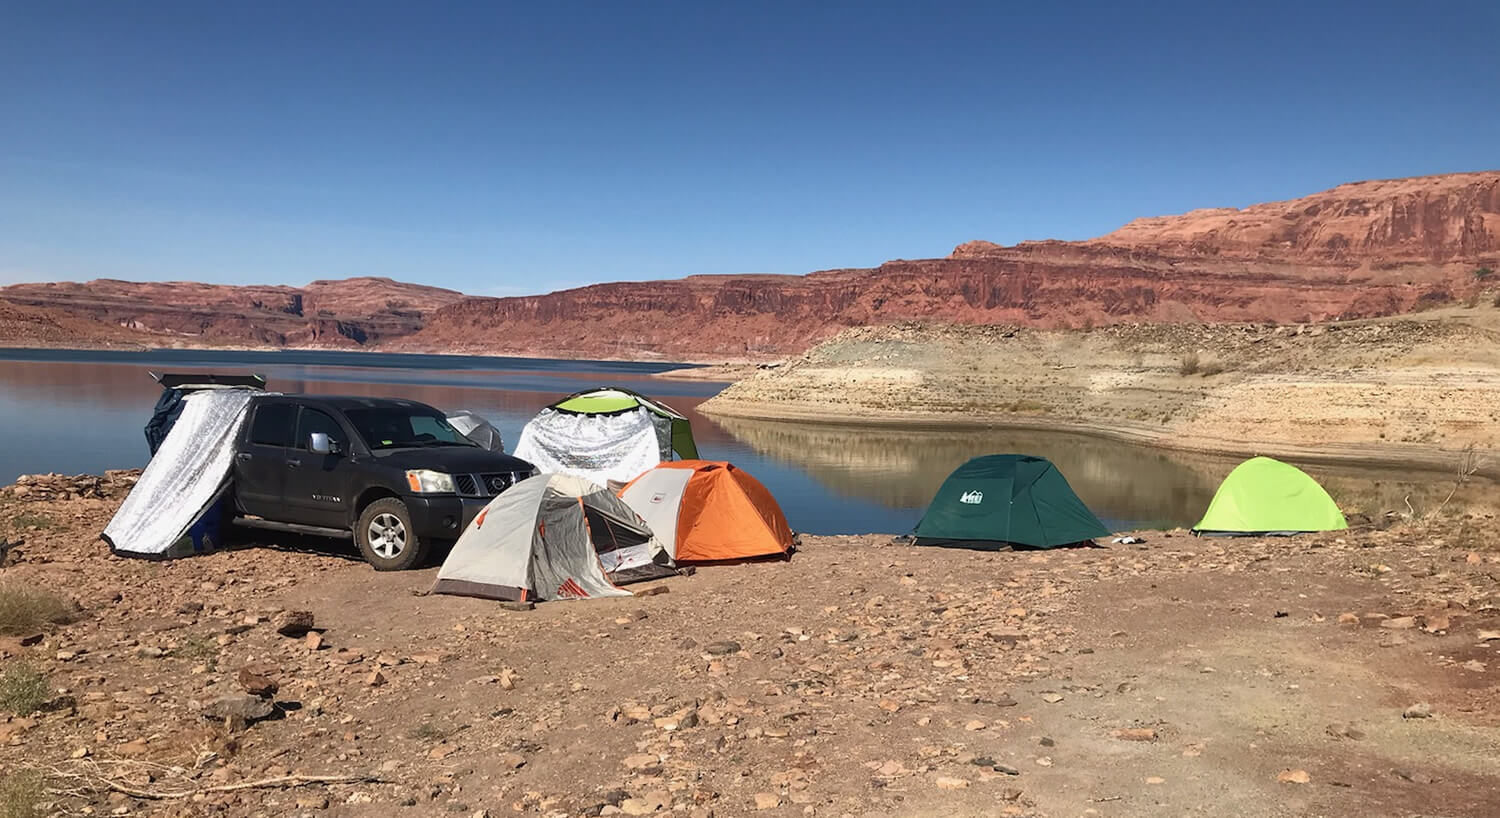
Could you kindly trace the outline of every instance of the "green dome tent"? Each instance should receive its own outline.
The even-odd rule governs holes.
[[[1266,457],[1254,457],[1235,467],[1221,484],[1203,517],[1193,529],[1193,533],[1206,536],[1287,535],[1318,531],[1341,530],[1347,528],[1346,520],[1328,493],[1313,478],[1294,466]]]
[[[915,530],[917,544],[997,550],[1012,545],[1051,548],[1088,541],[1111,533],[1078,497],[1051,462],[1043,458],[1014,454],[981,456],[964,463],[945,480]]]

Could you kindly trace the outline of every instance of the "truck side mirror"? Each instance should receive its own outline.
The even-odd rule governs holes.
[[[313,453],[323,455],[333,454],[338,452],[339,448],[337,443],[331,440],[327,434],[322,432],[312,432],[309,437],[309,448]]]

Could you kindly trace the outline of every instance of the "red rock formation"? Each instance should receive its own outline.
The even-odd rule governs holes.
[[[671,281],[599,285],[534,297],[467,300],[436,312],[422,331],[400,343],[415,348],[551,355],[666,356],[680,358],[759,358],[798,351],[849,326],[917,319],[1073,328],[1104,323],[1220,321],[1300,322],[1388,315],[1443,302],[1474,287],[1473,268],[1500,260],[1500,171],[1351,184],[1290,202],[1138,220],[1104,237],[1084,242],[1041,241],[1005,247],[981,240],[961,244],[945,259],[888,262],[875,269],[833,270],[802,276],[697,276]]]
[[[1438,303],[1474,290],[1476,266],[1500,267],[1500,171],[1347,184],[1293,201],[1137,220],[1103,237],[1082,242],[1040,241],[1006,247],[979,240],[959,245],[948,258],[889,262],[876,268],[823,271],[803,276],[695,276],[673,281],[603,284],[528,298],[463,298],[459,293],[377,279],[316,282],[304,288],[103,282],[25,285],[0,289],[0,299],[187,342],[313,346],[359,346],[399,350],[640,358],[759,359],[799,351],[847,327],[915,319],[1069,327],[1128,322],[1297,322],[1387,315]]]
[[[231,286],[184,282],[130,282],[111,280],[25,284],[0,288],[0,300],[60,312],[101,324],[135,331],[144,341],[277,346],[367,346],[419,330],[423,317],[440,307],[464,299],[462,293],[433,287],[401,283],[384,278],[353,278],[339,281],[316,281],[303,288],[280,286]]]

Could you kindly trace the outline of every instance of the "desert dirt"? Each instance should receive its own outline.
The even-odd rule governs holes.
[[[1086,330],[1040,330],[1017,327],[909,324],[851,329],[780,366],[758,371],[702,405],[699,410],[719,417],[956,429],[993,426],[1069,430],[1184,450],[1287,457],[1300,462],[1392,463],[1446,471],[1477,461],[1480,475],[1500,476],[1500,307],[1485,301],[1472,308],[1457,308],[1398,318],[1299,326],[1244,324],[1123,325]]]
[[[79,602],[78,622],[0,637],[0,669],[38,668],[51,686],[45,706],[27,717],[0,713],[0,773],[14,811],[18,791],[44,815],[495,815],[1158,816],[1492,816],[1500,813],[1500,524],[1492,514],[1381,521],[1364,529],[1287,539],[1206,540],[1175,532],[1140,532],[1145,543],[1037,552],[993,552],[909,547],[881,535],[806,538],[790,561],[715,567],[637,587],[636,598],[544,603],[524,612],[477,599],[423,595],[435,572],[375,573],[335,542],[278,538],[172,563],[113,558],[96,537],[132,483],[130,473],[101,478],[31,478],[0,492],[0,540],[18,541],[0,571],[0,587],[48,588]],[[204,718],[223,696],[268,718]],[[295,776],[330,776],[355,780],[308,784]]]

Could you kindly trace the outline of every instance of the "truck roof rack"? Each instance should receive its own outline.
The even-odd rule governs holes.
[[[149,372],[150,376],[165,389],[173,389],[199,387],[234,387],[260,389],[265,389],[267,381],[265,376],[258,374],[238,374],[192,373],[181,374]]]

